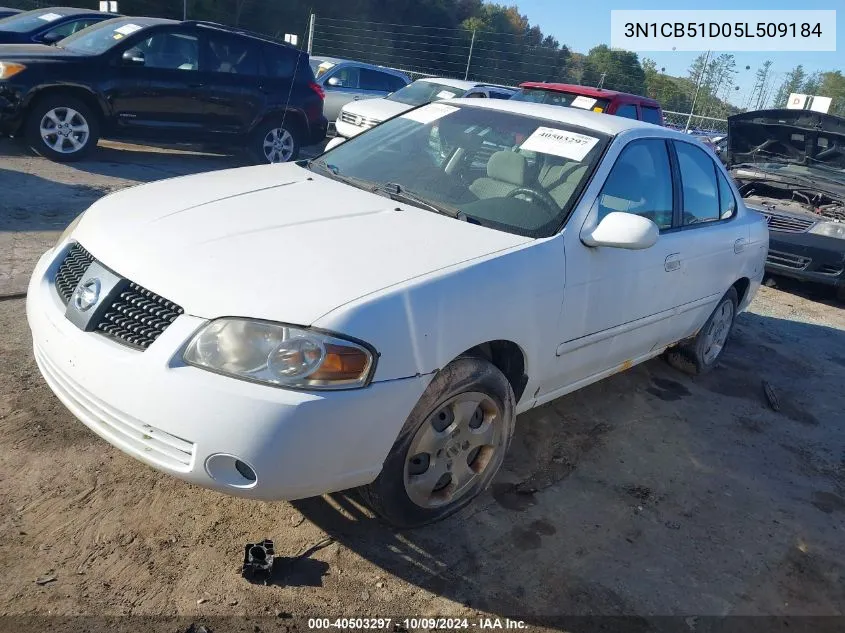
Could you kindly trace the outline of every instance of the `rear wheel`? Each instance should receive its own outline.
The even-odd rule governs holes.
[[[738,294],[733,286],[722,298],[705,324],[693,339],[667,351],[666,359],[671,365],[680,370],[693,375],[703,374],[711,370],[716,364],[726,345],[734,324],[738,302]]]
[[[297,159],[300,149],[300,135],[298,127],[291,119],[281,119],[269,121],[261,125],[252,136],[250,153],[253,160],[260,164],[289,162]]]
[[[420,526],[445,518],[467,505],[489,485],[502,463],[513,433],[515,400],[511,386],[501,371],[486,360],[466,357],[453,361],[436,376],[408,418],[383,466],[382,472],[374,482],[360,490],[361,496],[375,512],[392,524],[404,528]]]
[[[28,145],[37,153],[54,161],[69,162],[80,160],[89,155],[96,146],[99,139],[99,122],[85,103],[71,96],[58,94],[38,101],[31,110],[26,125],[26,137]]]

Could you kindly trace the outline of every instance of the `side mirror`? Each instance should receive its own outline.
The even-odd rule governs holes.
[[[338,146],[346,141],[347,139],[341,136],[336,136],[328,142],[326,146],[324,151],[328,151]]]
[[[53,45],[62,40],[65,36],[59,33],[51,32],[43,35],[40,39],[41,43],[48,45]]]
[[[343,83],[339,78],[335,77],[331,77],[326,82],[328,86],[333,87],[342,87]]]
[[[581,235],[582,242],[588,246],[594,247],[601,246],[634,250],[640,250],[649,248],[657,242],[659,235],[659,227],[652,221],[645,217],[623,212],[611,212],[601,220],[595,228],[587,231]]]
[[[137,49],[129,49],[123,53],[122,60],[124,64],[129,65],[141,66],[145,65],[145,56],[143,52]]]

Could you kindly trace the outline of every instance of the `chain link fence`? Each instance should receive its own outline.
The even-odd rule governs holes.
[[[574,54],[550,38],[539,40],[536,33],[515,34],[457,28],[447,28],[367,21],[309,15],[288,9],[284,3],[271,3],[264,0],[174,0],[163,3],[157,0],[119,0],[118,9],[123,15],[146,15],[165,18],[206,20],[255,31],[282,41],[287,33],[297,35],[300,47],[307,48],[312,55],[345,58],[389,67],[406,72],[413,80],[426,76],[440,76],[513,86],[525,81],[559,82],[595,86],[627,92],[643,92],[643,69],[635,57],[629,68],[619,64],[606,74],[586,67],[583,55]],[[664,112],[667,125],[711,135],[726,134],[726,119],[705,116],[713,112],[703,105],[697,114],[677,110]],[[652,96],[665,105],[674,104],[687,108],[694,104],[693,83],[663,81]],[[3,4],[26,10],[53,6],[56,0],[3,0]],[[99,0],[69,0],[64,5],[98,9]]]

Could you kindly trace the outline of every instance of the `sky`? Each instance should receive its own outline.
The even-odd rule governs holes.
[[[636,10],[705,9],[790,10],[837,9],[837,51],[833,52],[735,53],[738,72],[735,80],[741,90],[735,92],[733,102],[739,105],[743,103],[753,88],[756,71],[765,60],[772,60],[773,84],[776,90],[787,72],[800,63],[807,72],[835,70],[845,71],[845,3],[841,0],[721,0],[709,0],[705,3],[686,0],[612,0],[608,2],[576,2],[572,0],[517,0],[510,2],[499,0],[503,4],[517,4],[522,14],[527,15],[532,25],[538,25],[545,34],[550,34],[576,52],[585,53],[598,44],[610,44],[610,10]],[[649,57],[655,60],[658,68],[664,68],[667,75],[686,76],[690,64],[698,53],[676,52],[640,52],[640,58]]]

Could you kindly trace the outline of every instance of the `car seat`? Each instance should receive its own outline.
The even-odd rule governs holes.
[[[469,187],[470,191],[480,199],[487,199],[497,197],[505,197],[510,193],[521,187],[526,186],[528,166],[525,157],[518,153],[511,151],[499,151],[492,154],[487,164],[487,177],[478,178]]]

